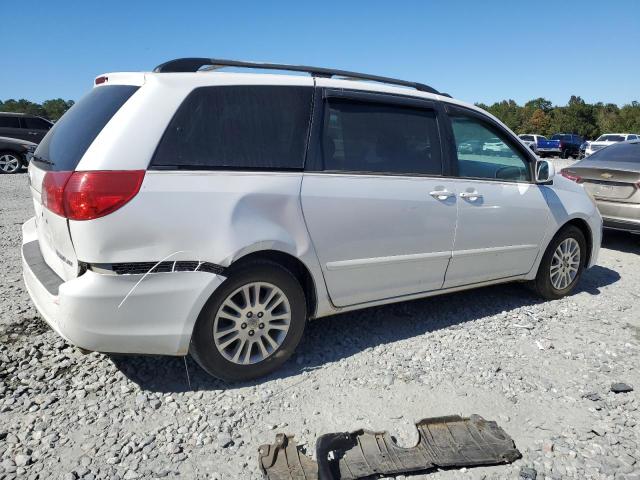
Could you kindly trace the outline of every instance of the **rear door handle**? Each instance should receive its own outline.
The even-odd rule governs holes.
[[[477,192],[463,192],[459,194],[461,198],[467,199],[471,201],[474,201],[478,199],[483,198],[483,195]]]
[[[437,191],[433,191],[429,192],[429,195],[439,200],[445,200],[451,197],[455,196],[455,194],[446,190],[435,190]]]

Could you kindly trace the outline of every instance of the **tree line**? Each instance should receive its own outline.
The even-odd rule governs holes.
[[[56,121],[74,104],[74,100],[64,100],[61,98],[47,100],[40,104],[23,99],[16,100],[10,99],[4,101],[0,100],[0,111],[4,112],[25,113],[39,116],[48,119],[52,121]]]
[[[636,101],[621,107],[611,103],[602,103],[588,104],[580,96],[572,96],[566,106],[553,106],[552,102],[544,98],[538,98],[530,101],[521,106],[512,100],[506,100],[489,105],[478,103],[476,105],[486,110],[501,120],[511,129],[518,134],[527,133],[538,134],[549,136],[558,133],[571,133],[578,134],[588,139],[594,139],[604,133],[640,133],[640,103]]]
[[[539,98],[526,102],[522,107],[513,100],[505,100],[489,105],[478,103],[476,105],[492,113],[516,133],[533,133],[548,136],[558,133],[576,133],[588,139],[594,139],[603,133],[640,133],[640,102],[635,101],[621,107],[611,103],[602,103],[588,104],[580,96],[572,96],[566,106],[553,106],[552,102],[544,98]],[[58,98],[45,101],[41,104],[29,101],[25,99],[0,101],[0,111],[27,113],[37,115],[55,121],[74,104],[74,100],[65,100]]]

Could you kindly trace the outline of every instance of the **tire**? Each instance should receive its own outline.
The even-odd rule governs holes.
[[[570,294],[579,281],[584,269],[587,250],[587,243],[581,230],[571,224],[561,229],[552,240],[544,254],[539,267],[536,278],[533,282],[534,288],[539,295],[546,299],[558,299]],[[569,262],[565,263],[563,259],[559,261],[554,256],[562,244],[567,247],[566,252],[572,251],[571,246],[578,245],[578,261],[572,265],[576,268],[575,276],[571,277],[572,273],[569,267],[565,267]],[[562,271],[568,271],[562,282],[558,282],[559,276],[563,275]],[[552,268],[558,272],[553,281],[551,272]]]
[[[560,155],[561,158],[563,159],[567,159],[569,157],[569,153],[568,150],[563,150]]]
[[[0,154],[0,173],[13,174],[18,172],[22,169],[23,163],[22,159],[20,154],[14,152],[8,151],[2,151]]]
[[[304,292],[299,282],[290,271],[278,264],[267,261],[256,261],[237,268],[217,289],[204,306],[198,318],[191,338],[190,353],[199,365],[212,376],[231,382],[249,380],[264,376],[276,370],[293,354],[303,335],[307,317],[307,310]],[[284,331],[287,313],[289,317],[288,330]],[[285,297],[280,303],[278,296]],[[214,330],[218,333],[216,342]]]

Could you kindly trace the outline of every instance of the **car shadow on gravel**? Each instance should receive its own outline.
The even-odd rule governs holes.
[[[269,376],[252,382],[229,384],[211,377],[201,370],[192,358],[173,357],[112,355],[111,360],[120,371],[143,390],[158,392],[179,392],[205,390],[225,390],[256,385],[272,380],[298,376],[305,370],[313,370],[382,344],[386,344],[418,336],[455,325],[462,324],[516,309],[543,303],[541,299],[521,284],[505,284],[484,288],[360,310],[321,319],[308,323],[304,338],[293,357],[280,369]],[[586,293],[597,296],[602,288],[619,280],[620,276],[616,271],[600,266],[595,266],[585,272],[575,294]]]
[[[640,235],[627,232],[612,230],[603,230],[602,247],[626,253],[640,254]]]

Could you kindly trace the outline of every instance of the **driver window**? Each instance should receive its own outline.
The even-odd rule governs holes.
[[[458,173],[459,177],[490,179],[498,179],[504,181],[531,181],[530,172],[527,161],[521,154],[502,139],[502,135],[496,131],[475,118],[463,116],[452,116],[451,120],[455,138],[458,161]]]

